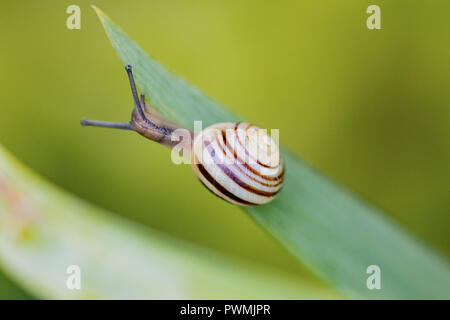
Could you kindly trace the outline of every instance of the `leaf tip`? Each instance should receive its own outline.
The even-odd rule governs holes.
[[[101,21],[103,22],[106,15],[104,14],[102,10],[101,10],[97,7],[95,5],[91,4],[92,9],[93,9]]]

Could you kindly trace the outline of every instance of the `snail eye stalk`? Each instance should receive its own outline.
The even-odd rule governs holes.
[[[144,100],[146,95],[142,94],[141,97],[141,103],[139,100],[133,74],[131,65],[127,65],[125,68],[127,72],[129,80],[135,107],[139,114],[143,119],[146,119],[143,109],[143,107],[145,104]]]
[[[145,105],[145,96],[142,92],[140,102],[138,96],[131,65],[126,65],[125,69],[128,75],[129,80],[133,98],[135,108],[144,121],[148,121],[144,113]],[[83,119],[81,122],[81,125],[86,126],[94,126],[99,127],[119,129],[126,130],[133,130],[133,129],[130,123],[122,123],[102,121],[88,120]]]
[[[125,123],[109,122],[103,121],[87,120],[83,119],[82,121],[81,119],[81,125],[86,126],[94,126],[99,127],[110,128],[126,130],[133,130],[130,123]]]

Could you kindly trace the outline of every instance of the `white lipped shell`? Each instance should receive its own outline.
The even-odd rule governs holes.
[[[218,196],[236,205],[249,206],[264,204],[271,201],[281,189],[284,177],[284,165],[280,156],[279,147],[272,137],[268,135],[267,131],[245,122],[238,123],[221,123],[215,124],[205,129],[195,136],[192,151],[192,167],[195,174],[202,183],[211,191]]]

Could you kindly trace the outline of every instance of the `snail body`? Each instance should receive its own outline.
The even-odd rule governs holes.
[[[194,136],[192,132],[188,131],[191,138],[190,154],[191,166],[195,175],[204,186],[217,196],[233,204],[241,206],[252,206],[264,204],[272,201],[282,187],[284,179],[284,165],[279,151],[279,147],[267,131],[246,122],[236,123],[218,123],[206,128]],[[181,127],[160,116],[145,104],[145,96],[142,94],[139,100],[130,65],[125,67],[129,78],[135,106],[130,123],[116,123],[99,121],[83,120],[81,125],[86,125],[131,130],[135,131],[149,139],[172,148],[179,142],[171,139],[172,133]]]

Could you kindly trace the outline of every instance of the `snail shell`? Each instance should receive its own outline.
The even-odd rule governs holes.
[[[234,204],[242,206],[251,206],[263,204],[271,201],[281,189],[284,178],[284,166],[280,155],[279,148],[272,137],[268,135],[267,131],[245,122],[238,123],[221,123],[215,124],[205,129],[195,136],[192,148],[192,167],[195,174],[203,185],[218,196]]]

